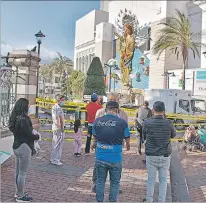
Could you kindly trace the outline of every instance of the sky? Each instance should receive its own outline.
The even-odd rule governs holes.
[[[46,37],[43,41],[41,47],[41,55],[42,61],[46,62],[55,57],[57,51],[64,55],[73,59],[74,52],[75,30],[75,22],[86,14],[95,9],[98,10],[100,6],[100,1],[59,1],[1,1],[1,33],[0,37],[1,41],[1,54],[4,55],[9,51],[11,51],[14,49],[31,49],[38,44],[36,44],[36,40],[35,35],[40,29]]]

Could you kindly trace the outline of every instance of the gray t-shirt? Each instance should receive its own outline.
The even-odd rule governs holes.
[[[62,116],[63,117],[63,121],[64,122],[64,113],[61,107],[57,104],[55,104],[52,108],[52,119],[53,121],[52,130],[56,130],[60,129],[58,126],[58,117]],[[65,124],[63,123],[63,125],[64,126]]]
[[[150,108],[146,107],[141,107],[138,112],[138,116],[137,121],[140,122],[138,123],[142,125],[144,121],[152,116],[152,112]]]

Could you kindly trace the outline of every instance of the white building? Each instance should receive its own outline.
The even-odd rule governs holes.
[[[61,89],[60,76],[58,74],[54,74],[53,73],[52,78],[47,78],[45,81],[44,79],[40,77],[39,82],[39,95],[42,97],[54,97],[56,95],[61,93]]]
[[[81,71],[86,73],[93,58],[95,54],[95,45],[96,31],[96,27],[99,23],[104,22],[108,22],[109,17],[108,13],[100,10],[93,10],[93,11],[89,13],[85,16],[77,21],[76,22],[76,28],[75,43],[74,64],[74,69],[77,70],[81,70]]]
[[[132,1],[101,1],[100,7],[100,11],[93,11],[80,19],[76,23],[75,48],[74,62],[75,60],[74,69],[80,70],[86,73],[90,64],[91,60],[94,55],[100,57],[101,62],[103,64],[113,57],[113,44],[115,24],[120,10],[124,10],[126,9],[136,16],[139,22],[140,26],[149,23],[151,24],[151,47],[152,47],[158,35],[158,31],[162,27],[158,24],[163,21],[168,17],[176,14],[176,9],[186,14],[189,18],[191,25],[191,32],[202,33],[196,36],[195,35],[197,41],[201,42],[206,44],[206,5],[205,1],[138,1],[134,0]],[[149,88],[165,88],[166,78],[162,76],[165,71],[180,69],[182,69],[182,63],[181,59],[177,59],[170,51],[164,51],[157,62],[157,56],[152,54],[152,51],[148,54],[150,61]],[[200,50],[201,56],[194,59],[192,53],[189,53],[190,55],[188,64],[190,69],[201,68],[206,68],[206,59],[203,55],[202,52],[206,51],[206,47],[202,46]]]

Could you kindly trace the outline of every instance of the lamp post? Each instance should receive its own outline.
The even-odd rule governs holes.
[[[162,76],[166,77],[167,83],[167,87],[165,88],[169,89],[169,77],[175,77],[177,76],[173,73],[175,72],[169,72],[165,71],[162,75]]]
[[[41,30],[36,34],[35,35],[37,41],[38,47],[38,56],[40,59],[40,46],[42,42],[42,40],[45,36],[41,31]],[[38,98],[38,93],[39,79],[39,66],[37,69],[37,81],[36,94],[36,98]],[[36,104],[36,118],[38,118],[38,107]]]
[[[111,59],[107,62],[109,63],[104,64],[105,66],[105,67],[109,68],[109,92],[111,92],[111,80],[112,68],[115,70],[120,70],[118,66],[117,64],[116,66],[117,61],[115,59]]]

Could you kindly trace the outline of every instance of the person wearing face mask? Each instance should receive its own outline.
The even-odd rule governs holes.
[[[61,161],[62,147],[65,134],[64,131],[65,122],[64,119],[64,113],[61,107],[62,106],[64,106],[65,98],[62,96],[57,95],[56,98],[56,103],[52,108],[52,117],[53,123],[52,128],[53,132],[52,149],[50,162],[55,165],[61,166],[62,165],[63,165]]]

